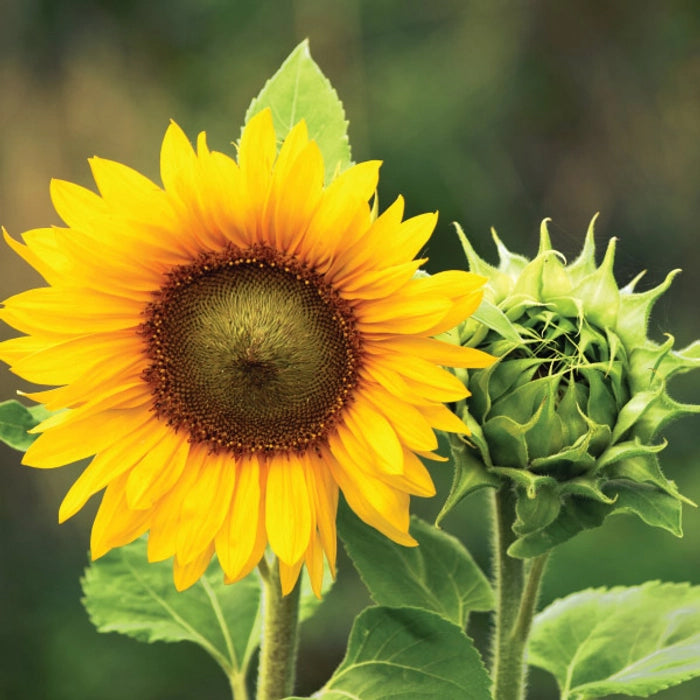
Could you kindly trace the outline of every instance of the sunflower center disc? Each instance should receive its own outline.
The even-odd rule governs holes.
[[[266,247],[242,251],[233,247],[219,254],[204,256],[193,264],[176,268],[147,311],[142,330],[147,342],[147,354],[151,362],[144,376],[153,390],[155,412],[177,429],[187,429],[193,442],[208,442],[213,449],[226,448],[237,454],[261,451],[303,450],[322,439],[335,422],[337,414],[347,402],[356,383],[359,352],[358,337],[351,308],[318,274]]]

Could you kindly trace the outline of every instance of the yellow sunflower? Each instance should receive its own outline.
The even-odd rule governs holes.
[[[466,433],[468,428],[440,402],[462,399],[468,393],[461,382],[441,366],[484,367],[492,357],[430,338],[468,317],[479,304],[484,278],[462,271],[446,271],[427,278],[414,275],[425,259],[413,259],[431,235],[437,215],[428,213],[404,221],[401,197],[375,219],[369,203],[377,186],[379,161],[357,163],[324,187],[324,159],[302,120],[292,129],[279,150],[269,109],[252,118],[242,133],[237,160],[209,149],[201,133],[195,151],[178,125],[168,127],[161,150],[161,188],[137,172],[116,162],[93,157],[90,163],[99,194],[65,181],[52,181],[51,200],[66,225],[24,232],[24,245],[4,234],[9,245],[45,278],[47,285],[7,299],[0,317],[26,335],[0,343],[0,356],[18,375],[35,384],[58,386],[28,396],[60,411],[36,427],[40,435],[24,456],[25,465],[50,469],[94,456],[61,503],[59,521],[73,516],[93,494],[105,489],[90,535],[93,559],[148,532],[148,560],[174,559],[174,581],[181,590],[200,578],[215,551],[228,581],[241,579],[259,563],[268,544],[279,560],[283,592],[291,591],[305,562],[315,591],[320,592],[324,554],[333,572],[336,558],[336,513],[339,489],[359,518],[402,545],[416,544],[409,532],[409,495],[432,496],[433,482],[417,454],[430,457],[437,444],[434,429]]]

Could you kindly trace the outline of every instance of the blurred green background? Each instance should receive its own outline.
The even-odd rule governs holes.
[[[616,274],[622,283],[647,268],[641,289],[658,284],[672,267],[685,270],[655,309],[649,332],[657,340],[672,331],[681,347],[698,335],[696,307],[700,253],[697,243],[700,196],[700,5],[692,0],[659,2],[556,1],[368,0],[265,2],[224,0],[3,0],[0,6],[0,221],[11,233],[59,222],[49,202],[48,183],[53,176],[91,186],[86,157],[96,154],[122,161],[157,179],[160,140],[171,117],[192,137],[206,129],[211,147],[225,150],[237,135],[248,103],[295,45],[308,36],[313,55],[345,101],[355,159],[382,158],[381,206],[403,192],[409,215],[439,208],[441,221],[428,249],[433,270],[463,265],[450,221],[459,220],[483,258],[496,259],[488,230],[493,225],[510,248],[534,255],[540,219],[552,216],[552,242],[570,257],[579,250],[590,217],[599,210],[598,245],[615,235],[620,238]],[[227,683],[210,659],[192,645],[146,645],[115,635],[94,632],[78,599],[95,502],[62,527],[56,525],[58,505],[81,466],[42,473],[19,466],[19,455],[4,450],[0,497],[0,698],[42,700],[171,700],[227,698]],[[687,508],[684,540],[650,529],[631,517],[617,518],[561,547],[554,557],[543,591],[543,603],[588,585],[635,584],[651,578],[700,584],[700,512]],[[298,693],[317,690],[341,658],[353,616],[368,600],[350,565],[342,559],[339,581],[318,615],[304,627]],[[666,471],[689,497],[699,501],[697,418],[669,428],[670,445],[661,458]],[[488,566],[487,503],[474,496],[447,519],[446,528],[464,538],[481,564]],[[0,296],[4,298],[39,282],[7,248],[0,255]],[[450,482],[448,466],[433,469],[441,491],[435,500],[416,504],[417,513],[434,516]],[[690,374],[673,386],[677,399],[698,400],[700,380]],[[553,681],[537,672],[530,683],[533,700],[556,697]],[[697,681],[656,696],[676,700],[700,697]],[[470,631],[482,647],[489,620],[477,615]],[[1,397],[11,397],[19,382],[3,368]]]

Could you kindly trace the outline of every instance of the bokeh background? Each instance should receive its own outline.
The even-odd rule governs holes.
[[[620,239],[616,273],[622,283],[647,268],[642,289],[659,283],[672,267],[685,269],[655,310],[650,327],[652,338],[671,331],[681,347],[697,336],[700,196],[700,5],[692,0],[657,2],[556,1],[366,0],[259,2],[251,0],[0,0],[0,222],[15,236],[27,229],[59,222],[49,201],[48,182],[54,176],[91,186],[86,157],[96,154],[124,162],[157,179],[160,140],[171,117],[192,136],[206,129],[212,147],[229,150],[250,100],[297,43],[308,36],[313,54],[345,102],[355,160],[383,158],[380,198],[384,206],[403,192],[409,214],[440,209],[440,223],[428,250],[433,270],[464,265],[450,222],[459,220],[483,258],[496,259],[488,230],[493,225],[510,248],[534,255],[540,219],[551,216],[553,243],[570,257],[579,250],[591,215],[600,210],[597,238],[601,247],[611,235]],[[0,697],[15,700],[175,700],[228,698],[227,683],[212,661],[192,645],[144,645],[115,634],[97,635],[80,605],[80,585],[96,498],[80,515],[58,528],[57,507],[81,466],[43,473],[19,466],[18,454],[2,451],[0,499]],[[684,540],[649,528],[630,516],[617,518],[559,548],[543,589],[543,603],[588,585],[635,584],[651,578],[700,584],[700,512],[687,508]],[[298,692],[306,695],[319,687],[342,657],[353,615],[369,602],[349,563],[342,559],[339,581],[317,616],[304,627]],[[662,461],[666,471],[689,497],[700,501],[698,418],[671,427]],[[487,503],[475,495],[446,520],[446,528],[463,538],[483,566],[488,566]],[[39,282],[7,248],[0,253],[0,296],[4,298]],[[435,514],[449,484],[449,468],[434,469],[440,497],[415,506],[426,518]],[[700,378],[689,375],[672,385],[676,398],[698,401]],[[547,675],[534,673],[531,698],[546,700],[557,695]],[[700,697],[698,681],[662,693],[657,697],[678,700]],[[12,397],[18,381],[2,369],[1,397]],[[471,632],[482,646],[489,620],[476,615]]]

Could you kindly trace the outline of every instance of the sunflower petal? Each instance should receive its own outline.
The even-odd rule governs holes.
[[[216,537],[216,549],[219,560],[228,580],[234,581],[244,577],[261,558],[267,539],[265,531],[264,507],[262,501],[265,485],[265,476],[260,467],[259,460],[254,454],[239,463],[237,479],[230,509],[224,522]]]
[[[149,561],[160,561],[176,554],[177,548],[177,542],[182,504],[187,495],[198,479],[201,471],[205,466],[206,450],[192,450],[188,455],[187,461],[180,477],[153,509],[145,509],[144,512],[153,512],[153,519],[150,531],[147,551]]]
[[[316,514],[318,533],[320,543],[324,550],[332,573],[335,577],[335,569],[337,550],[336,520],[339,492],[338,485],[333,479],[328,465],[317,455],[307,453],[306,470],[307,482],[314,501],[314,509]]]
[[[366,351],[375,354],[381,354],[387,350],[397,354],[403,354],[411,356],[417,356],[431,363],[445,366],[463,368],[482,368],[490,366],[496,358],[478,349],[456,345],[431,338],[408,336],[397,336],[384,339],[379,342],[366,344]]]
[[[346,413],[345,420],[351,426],[356,437],[360,437],[369,447],[374,457],[383,470],[389,473],[401,473],[403,466],[403,453],[401,444],[394,428],[382,413],[375,409],[371,402],[363,396],[358,396],[356,400]]]
[[[235,462],[225,453],[206,457],[206,465],[201,471],[199,477],[182,502],[176,547],[177,560],[182,564],[187,564],[194,560],[203,550],[213,543],[218,532],[230,507],[236,474]]]
[[[33,467],[44,468],[52,468],[72,463],[100,452],[111,445],[119,443],[143,421],[142,411],[108,411],[103,414],[95,414],[84,416],[77,420],[57,425],[40,435],[29,448],[22,459],[22,463]],[[36,427],[41,428],[42,424]]]
[[[126,485],[127,502],[132,509],[144,509],[152,507],[164,495],[173,487],[180,477],[188,461],[190,448],[186,435],[180,434],[172,435],[171,430],[163,424],[159,424],[158,430],[160,434],[159,440],[135,465],[131,470]]]
[[[176,556],[173,568],[173,575],[175,586],[178,591],[183,591],[190,587],[202,577],[206,570],[211,560],[214,550],[214,546],[212,542],[207,548],[197,555],[194,559],[184,564],[179,561]]]
[[[149,526],[151,513],[146,511],[133,511],[128,508],[125,498],[124,485],[127,475],[123,474],[110,483],[105,491],[93,523],[91,534],[90,553],[93,560],[102,556],[112,549],[130,543],[145,532]]]
[[[154,443],[160,436],[156,432],[154,441],[153,421],[148,421],[131,432],[130,439],[115,443],[100,451],[72,486],[63,500],[59,510],[59,522],[62,523],[81,509],[90,497],[106,486],[129,469],[135,460],[139,459],[151,449]]]
[[[266,528],[270,545],[281,561],[291,566],[300,561],[308,545],[315,522],[312,504],[302,464],[298,459],[286,457],[275,457],[270,460],[267,480],[266,501]]]
[[[329,444],[334,459],[329,459],[329,465],[334,477],[352,510],[365,522],[396,542],[405,546],[414,546],[418,543],[408,534],[409,520],[409,499],[408,495],[385,484],[379,479],[374,479],[358,469],[357,464],[347,453],[339,440],[330,439]]]

